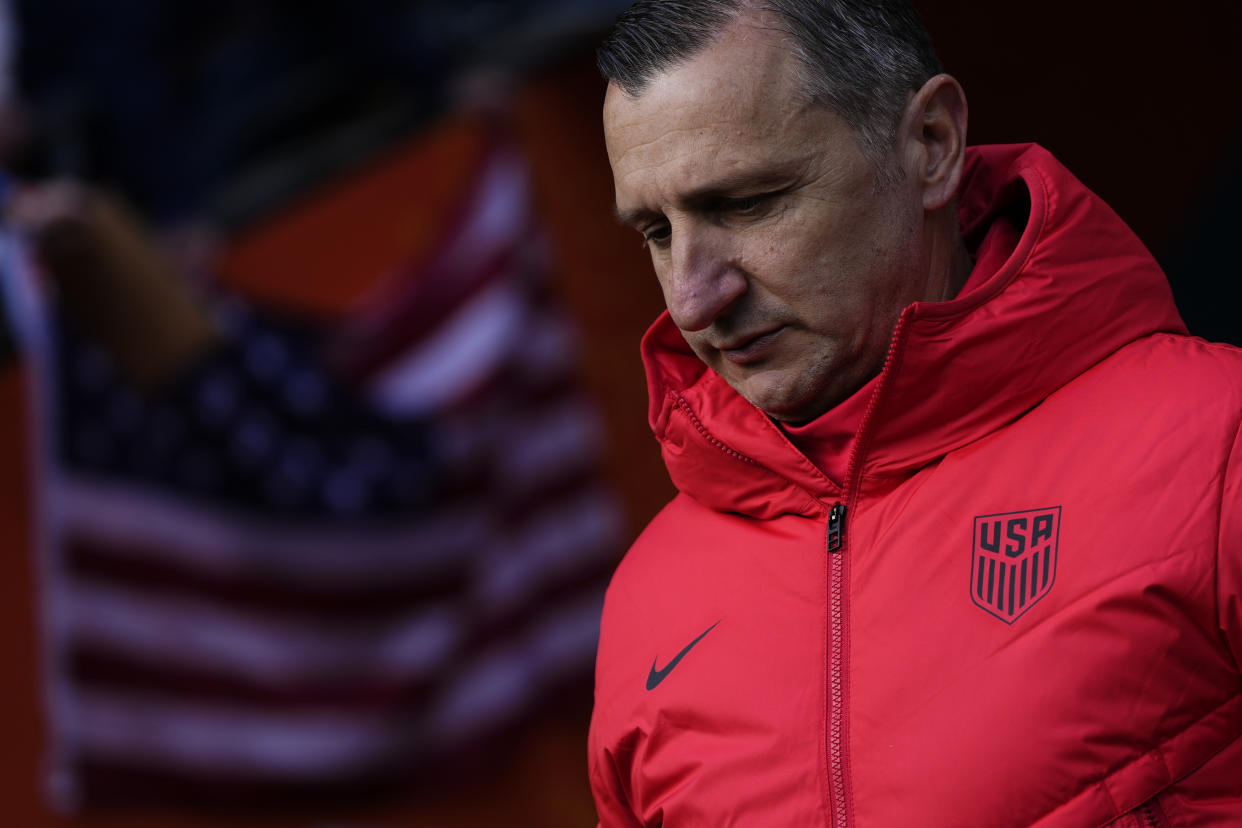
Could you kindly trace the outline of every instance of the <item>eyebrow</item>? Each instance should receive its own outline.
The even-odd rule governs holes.
[[[752,174],[745,173],[734,176],[727,176],[698,188],[678,197],[679,203],[693,207],[704,207],[728,198],[737,197],[738,192],[782,190],[790,186],[793,176],[790,171],[781,170]],[[624,225],[633,227],[641,219],[658,215],[658,211],[643,207],[623,209],[614,204],[614,215],[617,221]]]
[[[614,204],[613,210],[615,218],[620,224],[631,227],[635,226],[640,219],[648,216],[655,215],[654,211],[644,208],[636,208],[623,210]]]

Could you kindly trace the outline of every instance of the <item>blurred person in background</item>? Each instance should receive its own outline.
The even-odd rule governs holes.
[[[389,200],[428,197],[410,182],[434,173],[423,133],[450,101],[463,73],[510,82],[542,48],[575,41],[616,9],[548,3],[518,11],[493,4],[373,3],[17,3],[13,8],[33,137],[8,163],[17,180],[6,198],[5,303],[28,370],[47,745],[45,786],[54,808],[67,813],[327,813],[401,794],[428,797],[443,783],[469,788],[532,727],[585,705],[604,579],[616,558],[621,516],[599,469],[602,443],[598,414],[576,378],[577,338],[551,287],[552,252],[533,205],[529,167],[488,83],[464,83],[489,109],[471,119],[467,153],[417,242],[389,243],[383,263],[354,220],[402,229],[419,214]],[[530,810],[527,824],[540,825],[575,808],[570,792]],[[345,252],[325,274],[296,254],[322,244]],[[581,783],[575,742],[573,776],[542,779],[545,800]],[[460,818],[497,806],[484,796]]]
[[[962,85],[943,71],[919,17],[905,1],[775,0],[769,3],[641,0],[622,16],[599,52],[608,87],[603,118],[619,219],[643,237],[668,308],[643,339],[652,425],[679,493],[635,542],[608,587],[588,761],[602,825],[1117,826],[1242,824],[1242,351],[1188,336],[1158,263],[1110,208],[1037,144],[966,147],[967,107]]]

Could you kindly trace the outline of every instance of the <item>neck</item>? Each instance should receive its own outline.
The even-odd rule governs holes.
[[[973,268],[973,260],[961,236],[955,201],[928,215],[925,230],[928,239],[926,247],[928,251],[927,270],[929,277],[925,301],[934,302],[951,300],[958,295],[966,283]]]

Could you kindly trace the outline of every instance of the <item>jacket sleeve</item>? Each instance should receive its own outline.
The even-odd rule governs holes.
[[[611,758],[597,741],[594,722],[589,743],[590,752],[588,762],[590,783],[599,819],[598,828],[642,828],[642,824],[637,819],[630,808]]]
[[[1235,665],[1242,673],[1242,426],[1239,426],[1226,466],[1223,485],[1218,549],[1217,596],[1220,626],[1233,655]]]

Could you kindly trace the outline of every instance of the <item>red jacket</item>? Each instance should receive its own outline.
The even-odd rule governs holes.
[[[1187,337],[1159,266],[1115,214],[1040,147],[1021,146],[972,149],[958,206],[968,242],[1004,215],[1019,229],[991,276],[979,273],[955,301],[907,307],[849,453],[847,480],[832,481],[792,445],[780,429],[695,358],[665,314],[643,342],[651,395],[650,419],[679,494],[650,524],[617,570],[605,603],[590,746],[590,775],[604,826],[981,826],[1242,826],[1242,447],[1242,351]]]

